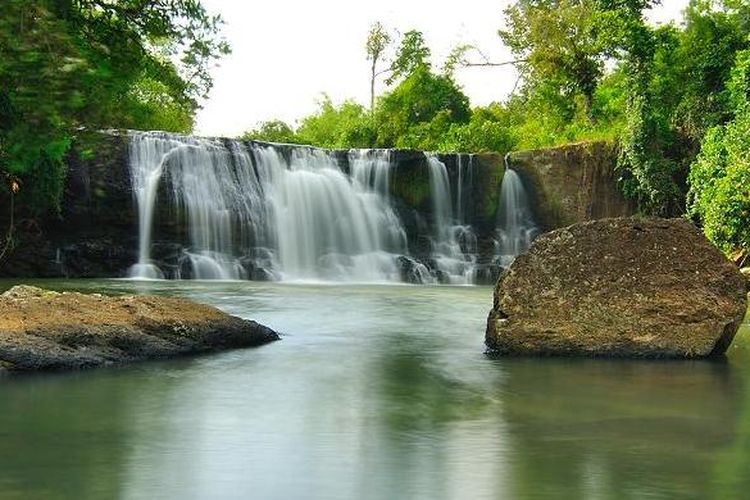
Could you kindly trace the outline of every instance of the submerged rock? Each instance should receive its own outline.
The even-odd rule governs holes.
[[[744,276],[692,224],[682,219],[616,218],[577,224],[542,235],[536,240],[527,254],[519,257],[497,283],[493,307],[488,319],[486,343],[492,352],[517,355],[554,355],[693,358],[723,354],[730,344],[746,312],[747,300]]]
[[[213,307],[178,298],[143,296],[125,296],[113,297],[96,294],[60,293],[29,286],[19,285],[0,295],[0,371],[43,371],[77,369],[243,347],[256,346],[280,339],[276,332],[255,322],[228,315]]]

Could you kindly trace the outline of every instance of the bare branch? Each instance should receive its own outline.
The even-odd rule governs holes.
[[[521,64],[528,62],[526,59],[520,59],[508,61],[497,62],[493,61],[483,52],[478,47],[468,44],[455,47],[447,59],[444,66],[444,70],[446,74],[451,74],[456,68],[479,67],[498,67]],[[472,55],[478,56],[478,60],[472,60],[468,57]]]
[[[500,62],[483,62],[479,63],[467,62],[461,62],[459,66],[462,67],[499,67],[503,66],[512,65],[522,64],[527,62],[527,60],[523,59],[521,60],[516,60]]]

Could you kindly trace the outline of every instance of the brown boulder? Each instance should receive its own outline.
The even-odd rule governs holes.
[[[580,223],[542,235],[536,240],[527,254],[519,257],[497,283],[493,307],[488,319],[486,343],[490,350],[503,354],[536,355],[697,358],[723,354],[730,344],[746,312],[747,300],[744,277],[692,224],[683,219],[616,218]]]
[[[280,338],[274,331],[260,324],[228,315],[213,307],[178,298],[143,296],[123,296],[113,297],[96,294],[62,293],[22,285],[14,287],[0,296],[0,371],[31,371],[76,369],[144,360],[173,357],[181,355],[260,345]]]

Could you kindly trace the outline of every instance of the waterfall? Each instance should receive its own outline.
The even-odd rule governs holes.
[[[335,160],[329,153],[309,148],[294,148],[288,165],[275,148],[265,147],[256,150],[262,185],[269,205],[268,227],[274,234],[280,274],[283,279],[316,279],[370,281],[399,281],[399,274],[397,256],[406,252],[406,236],[400,221],[379,190],[379,175],[349,178],[339,167]],[[357,169],[377,173],[378,167]]]
[[[142,136],[137,140],[132,140],[129,145],[129,154],[132,190],[138,210],[139,232],[139,253],[138,262],[129,269],[129,276],[134,278],[153,279],[165,277],[160,269],[152,263],[150,256],[153,215],[158,185],[166,162],[172,153],[183,145],[175,141],[169,140],[168,136],[159,136],[155,134]]]
[[[270,145],[193,138],[160,133],[132,133],[130,146],[132,183],[139,214],[139,259],[130,271],[130,277],[161,278],[165,273],[151,262],[152,232],[157,203],[165,203],[184,218],[187,229],[186,247],[177,277],[204,279],[260,279],[378,281],[400,281],[399,256],[408,253],[405,231],[387,199],[390,163],[387,152],[352,152],[352,177],[343,172],[333,154],[313,148],[298,147],[287,150]],[[160,183],[167,185],[168,199],[158,200]]]
[[[432,242],[432,258],[440,281],[455,284],[470,284],[474,282],[474,273],[476,265],[476,238],[470,226],[465,223],[463,209],[459,208],[460,219],[454,215],[450,182],[447,169],[444,163],[434,154],[428,154],[427,159],[429,173],[433,215],[434,235]],[[463,206],[465,197],[463,190],[463,173],[457,185],[457,205]],[[458,171],[463,172],[460,165]]]
[[[510,166],[506,155],[506,167],[502,182],[499,201],[497,234],[498,240],[496,254],[496,259],[501,267],[507,268],[517,256],[525,252],[539,232],[539,228],[536,226],[527,195],[520,177]]]
[[[328,151],[311,147],[191,137],[158,132],[131,132],[129,146],[131,179],[139,226],[138,260],[129,270],[129,277],[147,279],[175,278],[190,279],[388,282],[470,284],[485,277],[489,266],[506,266],[527,247],[537,232],[523,187],[516,173],[507,168],[502,183],[496,233],[482,234],[482,246],[472,225],[478,221],[473,194],[478,190],[474,155],[448,155],[450,171],[437,155],[383,150]],[[429,195],[430,209],[414,208],[394,184],[401,174]],[[410,255],[409,244],[413,244],[417,255]]]
[[[362,188],[369,189],[379,194],[387,200],[390,198],[390,172],[392,164],[392,154],[391,150],[350,150],[349,156],[351,175],[354,180],[360,184]]]

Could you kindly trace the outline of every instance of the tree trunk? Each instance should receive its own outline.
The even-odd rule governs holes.
[[[377,57],[373,57],[371,69],[370,95],[370,110],[371,114],[374,110],[375,90],[376,67],[377,63]]]
[[[596,120],[593,113],[593,93],[584,93],[584,108],[585,114],[590,125],[596,125]]]

